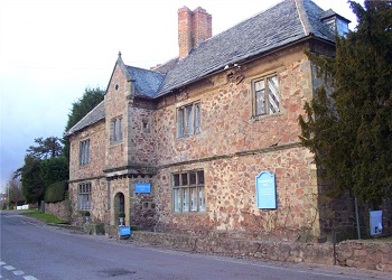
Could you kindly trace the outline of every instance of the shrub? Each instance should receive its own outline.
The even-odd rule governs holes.
[[[48,186],[45,192],[45,202],[48,203],[54,203],[62,201],[66,198],[65,197],[67,186],[67,181],[58,181],[60,182],[56,182]]]

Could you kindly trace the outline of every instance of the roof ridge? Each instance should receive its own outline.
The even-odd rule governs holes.
[[[244,19],[238,22],[214,35],[202,41],[202,43],[210,40],[221,35],[222,34],[237,26],[242,24],[247,21],[252,19],[269,10],[275,8],[275,7],[283,2],[288,1],[292,1],[290,0],[280,0],[279,2],[272,4],[268,7],[261,11],[257,12],[251,16]]]
[[[124,63],[125,66],[128,67],[140,70],[154,73],[162,75],[164,75],[160,73],[160,72],[149,69],[144,68],[130,65]]]
[[[309,35],[309,34],[313,33],[312,30],[311,25],[307,16],[306,17],[306,12],[303,3],[304,0],[294,0],[295,2],[295,3],[299,17],[299,19],[303,28],[305,35]]]

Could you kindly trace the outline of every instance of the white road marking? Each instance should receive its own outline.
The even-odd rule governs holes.
[[[29,275],[22,277],[26,280],[38,280],[38,279],[32,276]]]
[[[16,270],[16,268],[10,265],[7,265],[5,262],[1,261],[0,262],[0,266],[5,269],[9,271],[12,271],[15,276],[20,276],[24,275],[24,272],[20,270]],[[25,275],[27,276],[23,276],[23,279],[28,280],[38,280],[38,279],[30,275]],[[0,279],[3,279],[3,277],[4,276],[0,275]]]
[[[24,272],[20,270],[15,270],[17,271],[13,271],[14,275],[19,276],[24,274]]]

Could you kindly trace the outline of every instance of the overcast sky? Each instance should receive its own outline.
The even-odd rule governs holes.
[[[27,147],[34,144],[34,138],[54,136],[62,137],[72,104],[80,98],[87,87],[93,88],[97,87],[106,88],[119,51],[125,64],[145,68],[168,61],[178,55],[177,32],[177,9],[186,5],[192,10],[200,6],[212,14],[213,36],[254,15],[282,1],[279,0],[146,0],[0,0],[0,186],[3,187],[14,171],[23,165]],[[355,28],[355,18],[346,0],[314,0],[321,8],[333,10],[354,22],[349,28]]]

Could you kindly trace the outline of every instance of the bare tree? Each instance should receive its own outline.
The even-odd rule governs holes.
[[[24,203],[25,199],[23,195],[22,186],[22,185],[19,178],[15,178],[14,176],[11,176],[7,183],[6,194],[7,192],[7,203],[10,205],[15,205],[15,207],[18,203]]]

